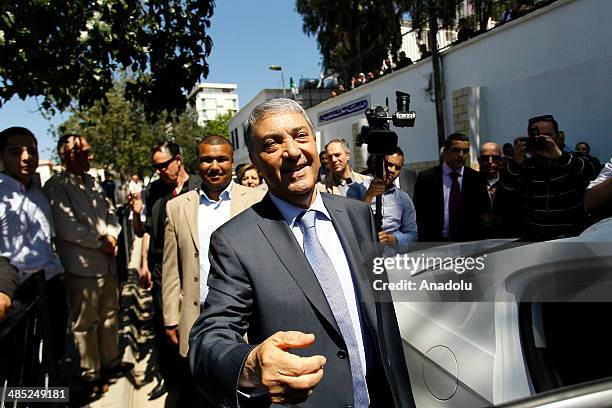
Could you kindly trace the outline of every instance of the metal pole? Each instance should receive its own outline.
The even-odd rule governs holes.
[[[439,149],[443,146],[445,138],[444,111],[443,100],[442,79],[441,62],[438,50],[437,37],[438,28],[437,23],[436,11],[434,6],[432,0],[428,0],[428,11],[429,31],[428,36],[429,40],[429,44],[432,54],[433,81],[436,115],[438,142]]]
[[[286,98],[286,92],[284,78],[284,74],[282,69],[282,67],[280,71],[281,73],[281,78],[283,93],[283,98]]]

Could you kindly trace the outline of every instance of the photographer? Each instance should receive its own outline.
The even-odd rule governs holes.
[[[587,225],[587,218],[583,206],[584,193],[589,181],[593,176],[593,167],[590,162],[579,156],[562,151],[558,146],[559,131],[558,123],[551,114],[528,119],[528,137],[519,137],[514,142],[514,159],[510,161],[507,168],[503,168],[500,173],[500,189],[498,197],[498,209],[508,232],[512,235],[537,239],[550,239],[556,236],[578,233]]]
[[[376,177],[370,181],[352,183],[347,192],[347,197],[360,200],[370,205],[375,212],[375,196],[382,196],[382,231],[378,232],[378,237],[381,244],[385,245],[396,246],[401,249],[407,248],[409,242],[414,242],[418,238],[415,208],[409,195],[395,186],[394,182],[400,175],[404,162],[404,154],[398,146],[392,154],[385,156],[385,162],[383,179]]]

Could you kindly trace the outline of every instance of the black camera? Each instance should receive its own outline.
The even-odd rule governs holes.
[[[368,153],[372,155],[384,155],[391,154],[397,146],[398,138],[397,134],[388,128],[391,121],[395,127],[413,127],[416,119],[416,113],[409,110],[410,106],[410,94],[400,91],[396,91],[396,102],[397,110],[393,115],[389,115],[388,103],[388,99],[385,107],[378,105],[374,105],[365,110],[365,114],[368,122],[368,126],[362,126],[360,134],[356,137],[356,145],[361,147],[364,143],[368,145]]]
[[[540,132],[538,126],[531,126],[529,129],[529,135],[526,139],[526,147],[529,152],[532,152],[539,149],[544,148],[545,144],[540,137]]]

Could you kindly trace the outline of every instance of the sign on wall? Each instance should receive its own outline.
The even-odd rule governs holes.
[[[362,114],[369,105],[370,96],[368,95],[365,96],[342,105],[323,112],[318,115],[318,124],[321,125],[327,124],[335,121],[341,119],[358,114]]]

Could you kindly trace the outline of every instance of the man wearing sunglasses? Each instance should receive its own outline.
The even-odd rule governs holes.
[[[481,221],[484,227],[484,232],[486,236],[491,238],[502,236],[501,227],[501,217],[494,215],[499,178],[499,172],[502,161],[502,151],[499,145],[493,142],[485,142],[481,147],[478,159],[480,169],[480,173],[486,181],[486,185],[489,199],[489,211],[481,215]]]
[[[487,142],[482,145],[478,159],[480,167],[480,172],[485,178],[487,182],[487,189],[489,197],[490,207],[491,211],[494,208],[497,185],[499,178],[499,171],[501,160],[501,150],[499,144],[492,142]]]
[[[142,286],[151,290],[153,301],[153,320],[158,360],[158,384],[149,395],[152,400],[164,395],[167,385],[171,392],[178,388],[176,372],[180,371],[178,349],[168,342],[163,322],[162,305],[162,272],[164,237],[164,228],[166,220],[166,205],[168,201],[175,197],[197,188],[199,184],[199,177],[187,174],[181,154],[180,146],[176,143],[169,141],[161,141],[152,148],[151,158],[152,168],[159,178],[148,185],[142,193],[142,199],[137,195],[130,195],[129,201],[134,214],[132,224],[136,235],[142,237],[141,267],[139,274],[140,281]]]

